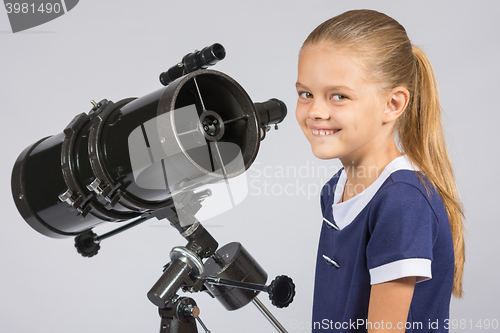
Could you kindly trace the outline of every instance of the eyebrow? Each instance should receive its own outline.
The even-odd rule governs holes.
[[[351,92],[354,92],[354,90],[346,86],[340,85],[330,85],[332,86],[328,86],[324,89],[329,90],[347,90]],[[308,89],[307,87],[298,82],[296,84],[297,89],[298,88],[303,88]]]

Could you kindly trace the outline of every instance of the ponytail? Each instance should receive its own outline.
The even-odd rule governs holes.
[[[415,72],[413,86],[413,93],[407,109],[399,119],[396,128],[403,150],[418,167],[424,175],[437,190],[441,196],[447,211],[453,239],[455,260],[455,266],[453,290],[453,296],[462,297],[462,280],[465,257],[465,247],[463,233],[463,208],[460,200],[450,159],[445,144],[441,120],[441,110],[436,80],[432,67],[425,53],[414,45],[412,49],[415,60]]]

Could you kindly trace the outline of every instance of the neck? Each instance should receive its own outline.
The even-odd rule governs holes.
[[[377,179],[388,164],[396,158],[402,155],[398,150],[395,144],[391,149],[387,150],[385,154],[373,154],[356,159],[351,159],[341,158],[342,163],[347,177],[347,181],[344,188],[343,199],[342,201],[346,201],[362,192],[372,184]]]

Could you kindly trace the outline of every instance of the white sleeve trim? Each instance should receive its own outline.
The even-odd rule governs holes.
[[[371,279],[371,285],[382,283],[405,277],[413,276],[417,276],[416,283],[428,280],[432,278],[431,267],[431,260],[422,258],[411,258],[409,259],[404,259],[393,262],[376,267],[369,270]]]

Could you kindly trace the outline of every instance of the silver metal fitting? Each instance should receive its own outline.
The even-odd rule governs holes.
[[[73,205],[75,201],[72,197],[73,193],[70,189],[67,189],[65,192],[58,196],[59,200],[63,202],[66,202],[69,206],[73,206]]]
[[[97,178],[95,178],[90,184],[86,186],[89,191],[93,191],[96,192],[97,195],[101,195],[103,191],[103,188],[99,185],[101,185],[101,181]]]

